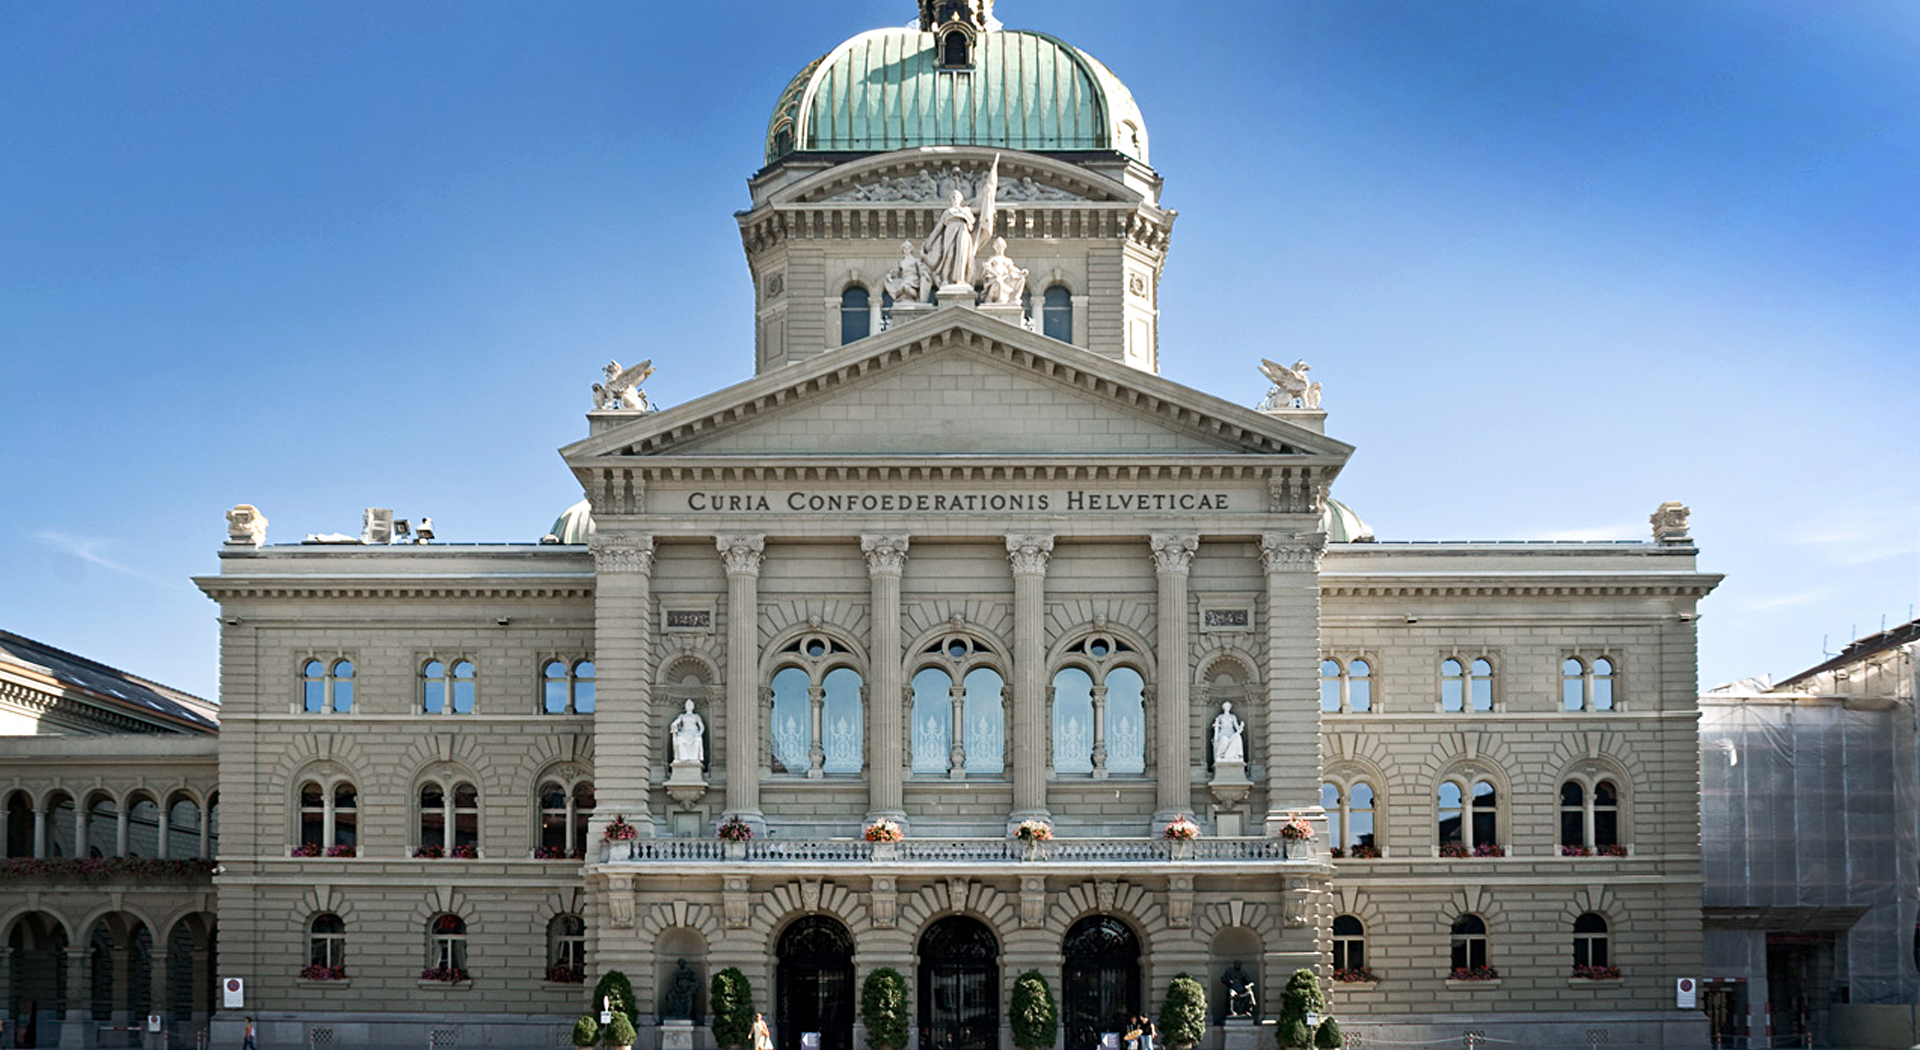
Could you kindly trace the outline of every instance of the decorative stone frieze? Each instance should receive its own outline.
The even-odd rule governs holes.
[[[622,573],[637,573],[650,574],[654,565],[655,547],[653,536],[648,535],[596,533],[589,539],[589,549],[594,559],[596,574]]]
[[[1280,533],[1264,533],[1262,537],[1261,555],[1263,567],[1268,573],[1287,572],[1318,572],[1325,548],[1325,533],[1300,534]]]

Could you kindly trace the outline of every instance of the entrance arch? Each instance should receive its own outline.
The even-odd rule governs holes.
[[[796,920],[781,934],[776,947],[776,993],[775,1016],[778,1050],[800,1050],[802,1032],[820,1032],[820,1050],[854,1050],[852,1032],[855,1007],[853,941],[846,927],[832,917],[813,915]]]
[[[1065,1050],[1094,1050],[1103,1032],[1125,1032],[1130,1017],[1141,1013],[1140,948],[1138,938],[1126,923],[1110,915],[1091,915],[1073,924],[1063,939],[1063,1007],[1065,1030]]]
[[[969,916],[948,916],[931,924],[921,937],[918,950],[919,1046],[923,1050],[997,1050],[999,1043],[999,977],[997,940],[988,926]]]

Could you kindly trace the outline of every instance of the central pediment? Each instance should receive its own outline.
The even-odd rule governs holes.
[[[1324,461],[1329,479],[1352,450],[1344,443],[1008,324],[970,308],[943,309],[894,329],[661,412],[596,417],[609,428],[561,451],[578,471],[612,459],[765,461],[770,458],[974,457],[1068,460],[1092,456],[1149,458],[1290,457]]]

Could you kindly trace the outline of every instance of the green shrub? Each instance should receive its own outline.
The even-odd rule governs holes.
[[[616,1014],[625,1014],[631,1022],[636,1012],[635,999],[630,981],[621,970],[608,970],[596,983],[590,1009],[596,1012],[603,1009],[603,1004],[611,1000],[611,1010]]]
[[[1175,1050],[1190,1050],[1198,1044],[1204,1034],[1206,1023],[1206,1003],[1205,990],[1199,981],[1189,974],[1183,972],[1172,979],[1159,1018],[1160,1040]]]
[[[1308,1014],[1324,1013],[1325,1002],[1318,979],[1309,969],[1298,969],[1290,978],[1283,993],[1275,1036],[1277,1045],[1283,1048],[1307,1048],[1313,1045],[1315,1032],[1307,1023]]]
[[[637,1033],[634,1025],[625,1013],[616,1011],[612,1015],[612,1019],[605,1029],[605,1039],[610,1046],[621,1047],[631,1047],[637,1039]]]
[[[737,967],[729,967],[713,975],[710,985],[709,1011],[711,1015],[710,1026],[717,1045],[723,1048],[746,1046],[749,1042],[754,1012],[751,984]]]
[[[904,1050],[908,1035],[907,988],[904,976],[896,969],[883,967],[869,973],[863,984],[861,999],[861,1017],[866,1029],[866,1040],[870,1050]]]
[[[1009,1021],[1014,1044],[1022,1050],[1049,1050],[1053,1045],[1059,1022],[1058,1008],[1045,977],[1037,970],[1028,970],[1018,977],[1012,991]]]
[[[1332,1017],[1328,1017],[1319,1024],[1314,1036],[1314,1045],[1321,1050],[1337,1050],[1344,1045],[1344,1039],[1336,1020]]]
[[[595,1015],[591,1014],[583,1014],[576,1022],[573,1028],[571,1038],[572,1044],[577,1047],[591,1047],[599,1041],[599,1024]]]

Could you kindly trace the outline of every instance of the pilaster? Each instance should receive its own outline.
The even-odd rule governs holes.
[[[758,647],[758,578],[764,557],[764,534],[729,534],[716,536],[716,546],[726,571],[728,583],[726,673],[727,677],[726,814],[741,816],[757,827],[763,822],[758,802],[758,735],[760,726],[757,679]]]
[[[651,535],[600,531],[589,540],[596,571],[594,653],[596,688],[594,719],[596,759],[594,783],[597,804],[588,842],[600,842],[600,831],[617,815],[625,815],[645,836],[654,833],[650,810],[652,637],[650,585],[655,549]],[[612,762],[613,755],[621,755],[624,761]]]
[[[1317,668],[1320,650],[1318,570],[1325,545],[1324,533],[1275,533],[1262,534],[1261,554],[1267,589],[1266,771],[1268,808],[1265,833],[1275,836],[1289,811],[1310,813],[1318,810],[1321,766]]]
[[[1154,822],[1158,828],[1191,810],[1191,775],[1188,767],[1191,750],[1190,703],[1191,669],[1187,607],[1190,566],[1200,540],[1197,533],[1154,533],[1150,537],[1158,588],[1157,688],[1156,705],[1158,716],[1156,760],[1157,807]]]
[[[1015,810],[1009,824],[1031,818],[1046,819],[1049,815],[1046,796],[1046,711],[1044,581],[1054,541],[1052,535],[1010,535],[1005,539],[1014,586],[1014,667],[1012,759]]]
[[[909,542],[908,535],[861,535],[861,547],[869,567],[871,595],[870,624],[873,687],[869,699],[869,721],[873,728],[868,742],[869,784],[869,820],[883,816],[904,821],[903,782],[904,770],[903,740],[904,692],[902,676],[901,589]]]

